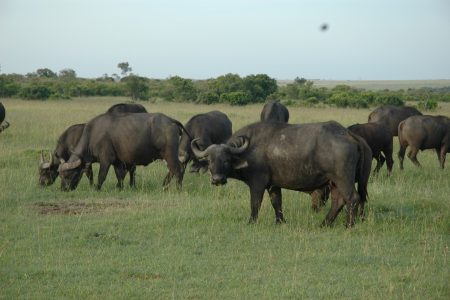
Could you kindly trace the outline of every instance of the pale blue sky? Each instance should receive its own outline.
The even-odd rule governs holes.
[[[298,76],[313,79],[450,79],[450,0],[274,0],[187,0],[0,0],[0,63],[2,73],[26,73],[45,67],[58,71],[65,68],[73,68],[80,77],[98,77],[105,73],[119,73],[118,62],[128,61],[136,74],[154,78],[165,78],[172,75],[199,79],[215,77],[228,73],[237,73],[242,76],[263,72],[276,79],[292,79]],[[322,23],[329,23],[329,30],[322,32],[318,29]]]

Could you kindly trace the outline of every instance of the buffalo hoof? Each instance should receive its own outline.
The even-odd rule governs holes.
[[[282,218],[283,219],[276,219],[276,224],[282,224],[286,223],[286,219]]]
[[[249,225],[254,224],[256,224],[257,219],[252,217],[251,216],[248,222]]]

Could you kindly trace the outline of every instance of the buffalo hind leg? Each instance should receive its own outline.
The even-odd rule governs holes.
[[[374,168],[374,173],[377,174],[378,174],[379,171],[382,167],[385,161],[385,157],[380,153],[379,154],[374,156],[375,160],[376,158],[377,164],[375,170]]]
[[[250,187],[251,205],[251,215],[249,221],[250,224],[255,223],[258,217],[259,210],[261,205],[265,189],[264,188],[256,187]]]
[[[184,169],[180,162],[179,162],[177,157],[175,157],[176,159],[177,160],[171,159],[166,160],[169,171],[165,178],[164,177],[163,185],[164,189],[167,189],[169,184],[170,183],[173,176],[177,177],[177,189],[181,189],[184,173]]]
[[[421,165],[417,159],[417,154],[419,150],[418,148],[412,147],[411,147],[409,152],[408,153],[408,157],[416,166],[421,167]]]
[[[448,152],[449,148],[449,146],[444,144],[444,145],[441,146],[440,152],[438,156],[441,168],[444,169],[445,162],[446,158],[446,153]]]
[[[100,163],[100,167],[98,177],[97,190],[100,190],[102,185],[104,182],[106,178],[110,165],[109,163]]]
[[[349,227],[353,226],[355,221],[355,216],[358,208],[359,200],[359,196],[354,188],[354,184],[350,182],[342,181],[335,184],[332,183],[331,188],[332,206],[330,210],[322,224],[323,225],[330,226],[333,222],[345,203],[347,207],[347,219],[346,226]]]
[[[129,183],[130,187],[134,188],[136,185],[135,179],[136,165],[129,165],[128,164],[127,169],[129,173],[130,180]]]
[[[126,169],[123,164],[116,164],[118,165],[114,165],[114,170],[116,175],[117,181],[116,187],[120,189],[123,189],[124,185],[123,184],[124,179],[126,175]]]
[[[344,200],[340,192],[334,183],[331,183],[330,193],[331,195],[331,206],[329,211],[327,215],[322,223],[322,226],[331,226],[337,216],[343,207],[344,205]]]
[[[400,148],[398,154],[400,169],[403,170],[404,168],[403,166],[404,158],[407,146],[400,145]]]
[[[272,187],[268,189],[267,188],[271,201],[272,205],[274,209],[276,218],[276,223],[285,223],[286,221],[284,218],[282,210],[282,197],[281,188],[277,187]]]
[[[314,190],[314,191],[309,194],[311,195],[312,207],[313,211],[317,212],[321,211],[320,210],[325,204],[329,196],[330,192],[328,185],[323,188]]]
[[[383,151],[385,155],[387,168],[388,172],[388,176],[390,176],[392,174],[392,170],[394,162],[392,156],[392,149],[384,151]]]

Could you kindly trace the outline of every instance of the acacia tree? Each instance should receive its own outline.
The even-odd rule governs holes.
[[[76,73],[73,69],[67,68],[60,71],[59,72],[59,76],[60,78],[69,79],[75,79],[76,77]]]
[[[41,69],[37,69],[36,73],[38,77],[52,78],[56,78],[57,76],[57,74],[51,70],[47,68],[39,68]]]
[[[130,97],[134,100],[148,100],[148,95],[149,87],[146,78],[137,76],[135,75],[131,75],[125,78],[125,83],[127,91]]]
[[[127,76],[128,73],[132,71],[132,68],[130,67],[128,62],[122,62],[117,65],[117,67],[122,70],[121,71],[122,76]]]

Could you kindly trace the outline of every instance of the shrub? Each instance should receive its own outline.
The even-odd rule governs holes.
[[[437,109],[438,105],[438,103],[436,101],[432,100],[426,100],[424,101],[420,101],[418,104],[418,108],[421,110],[427,110],[432,111]]]
[[[395,95],[378,95],[375,99],[376,104],[384,105],[388,105],[401,106],[405,104],[405,103],[399,96]]]
[[[218,94],[214,92],[202,92],[198,94],[197,101],[196,101],[197,103],[208,104],[218,103],[220,100],[220,98]]]
[[[25,99],[42,100],[48,99],[50,97],[51,93],[50,89],[45,85],[40,83],[35,83],[28,86],[22,88],[19,95],[20,97]]]
[[[226,102],[232,105],[245,105],[250,103],[251,101],[251,97],[249,93],[247,92],[237,91],[239,92],[235,92],[225,93],[220,96],[220,101],[222,102]]]

